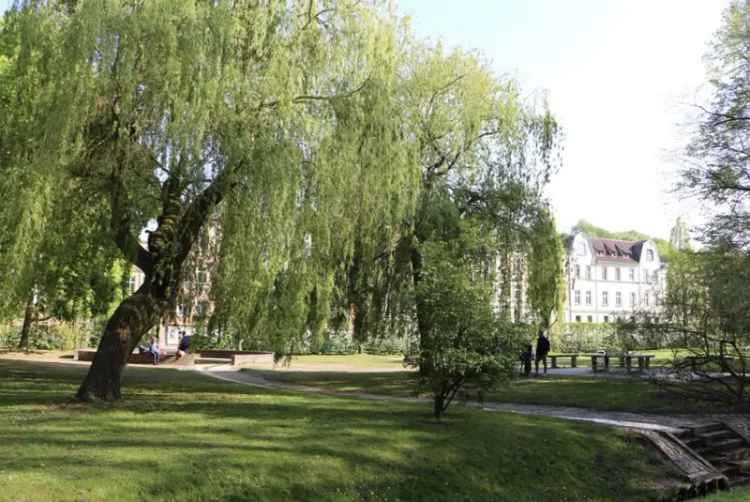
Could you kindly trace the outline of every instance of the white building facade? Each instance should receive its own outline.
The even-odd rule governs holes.
[[[658,318],[666,285],[666,268],[653,241],[626,241],[587,236],[578,232],[568,242],[566,259],[567,293],[565,312],[565,322],[584,322],[605,323],[631,319],[636,313],[650,315]]]

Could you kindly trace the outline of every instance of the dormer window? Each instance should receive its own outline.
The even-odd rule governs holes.
[[[651,262],[654,261],[655,257],[654,251],[652,249],[648,249],[647,252],[647,261]]]

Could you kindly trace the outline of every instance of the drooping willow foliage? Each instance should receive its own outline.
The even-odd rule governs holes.
[[[7,14],[1,31],[0,118],[0,221],[4,230],[0,243],[0,284],[6,288],[33,274],[33,261],[49,233],[70,234],[77,214],[61,214],[53,208],[87,206],[92,214],[85,219],[103,254],[119,253],[146,272],[148,285],[167,289],[153,298],[158,316],[167,313],[185,278],[183,257],[202,236],[212,241],[212,330],[286,352],[306,338],[323,336],[332,320],[347,318],[365,333],[410,320],[421,205],[434,185],[473,193],[466,204],[482,200],[495,217],[528,199],[538,199],[554,163],[557,127],[547,112],[539,113],[525,102],[514,80],[496,77],[478,55],[418,42],[382,2],[343,0],[249,1],[123,0],[23,1]],[[502,243],[511,240],[498,223],[492,230]]]

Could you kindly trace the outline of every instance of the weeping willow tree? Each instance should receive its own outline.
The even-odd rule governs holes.
[[[5,71],[17,85],[8,114],[0,118],[0,130],[14,134],[2,137],[3,162],[0,191],[5,195],[0,216],[7,238],[2,247],[0,279],[7,285],[24,274],[47,231],[63,231],[77,215],[56,216],[52,210],[59,200],[78,199],[101,211],[105,218],[93,219],[110,239],[99,243],[103,250],[112,246],[146,275],[143,285],[116,308],[103,332],[95,359],[77,394],[80,400],[120,398],[121,378],[128,356],[140,339],[173,306],[193,244],[210,223],[220,241],[220,261],[214,282],[224,320],[238,328],[254,326],[259,308],[277,343],[300,332],[310,318],[310,302],[323,306],[331,292],[334,274],[351,250],[355,235],[367,244],[370,230],[403,216],[414,202],[419,179],[414,146],[402,124],[397,92],[399,26],[387,12],[368,3],[344,0],[274,1],[83,0],[77,2],[28,0],[19,3],[2,28],[18,42],[15,56]]]
[[[539,106],[524,99],[515,80],[495,77],[476,55],[459,53],[443,56],[439,48],[420,62],[424,77],[415,79],[413,92],[418,119],[415,126],[421,169],[421,197],[412,232],[408,234],[413,282],[417,287],[422,278],[424,259],[420,250],[431,238],[424,223],[432,211],[432,190],[448,190],[465,215],[478,220],[484,234],[493,240],[501,265],[498,278],[501,289],[509,284],[509,262],[515,254],[529,252],[530,230],[538,219],[543,202],[542,190],[559,164],[559,127],[544,102]],[[417,294],[416,303],[417,323],[422,346],[428,346],[431,327],[425,316],[421,299]]]
[[[433,190],[448,191],[464,213],[478,216],[485,232],[493,238],[499,254],[507,262],[515,253],[528,251],[530,228],[542,205],[542,190],[559,163],[559,128],[544,103],[539,106],[523,97],[514,79],[496,76],[476,53],[459,50],[447,51],[440,45],[432,46],[409,40],[401,73],[404,77],[402,97],[409,134],[414,143],[420,175],[419,202],[415,214],[398,225],[394,240],[381,239],[380,251],[373,256],[356,255],[349,274],[342,277],[347,293],[345,310],[352,316],[355,338],[363,340],[384,328],[383,320],[409,322],[415,318],[419,338],[424,340],[429,329],[417,296],[411,291],[421,280],[424,261],[420,248],[433,234],[425,229],[432,228]]]

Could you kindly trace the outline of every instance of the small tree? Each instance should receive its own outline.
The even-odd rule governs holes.
[[[493,312],[491,304],[492,288],[492,277],[486,275],[478,264],[483,262],[490,248],[470,221],[462,220],[454,228],[457,234],[453,240],[427,241],[420,247],[425,260],[422,278],[416,288],[417,301],[423,311],[429,336],[423,338],[419,353],[412,362],[422,369],[419,385],[430,389],[434,400],[434,417],[439,420],[459,391],[466,386],[475,387],[480,394],[511,374],[516,352],[514,337],[504,330]]]

